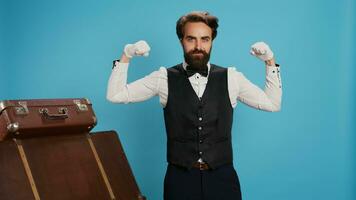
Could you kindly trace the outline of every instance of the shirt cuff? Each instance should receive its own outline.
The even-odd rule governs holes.
[[[268,66],[266,70],[267,71],[266,73],[266,77],[275,78],[279,79],[278,80],[278,84],[279,88],[282,88],[282,85],[280,75],[280,69],[278,64],[275,65],[277,66]]]
[[[274,65],[276,66],[267,66],[267,75],[274,74],[279,74],[280,72],[279,64]]]
[[[116,71],[124,71],[126,72],[128,68],[129,64],[130,63],[121,63],[120,60],[115,60],[113,61],[113,65],[112,69]]]

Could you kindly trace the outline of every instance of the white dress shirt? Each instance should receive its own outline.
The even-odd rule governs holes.
[[[168,86],[167,69],[164,67],[160,67],[159,70],[155,71],[148,75],[131,83],[127,84],[127,76],[129,64],[116,61],[108,82],[107,95],[108,100],[115,103],[130,103],[144,101],[154,96],[159,95],[160,103],[164,108],[166,106],[168,94]],[[251,107],[262,110],[272,112],[279,111],[281,107],[282,89],[280,74],[280,68],[276,66],[266,66],[266,78],[264,91],[252,83],[240,72],[233,67],[228,67],[228,89],[231,105],[234,109],[239,101]],[[199,98],[203,96],[208,79],[208,77],[201,76],[199,72],[188,78],[195,92]],[[183,61],[183,68],[186,69],[187,64]],[[208,71],[210,71],[210,63],[208,63]]]

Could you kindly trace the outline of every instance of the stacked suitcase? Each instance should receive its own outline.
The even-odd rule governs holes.
[[[90,102],[86,99],[49,99],[45,100],[14,100],[0,101],[0,200],[29,200],[33,199],[56,200],[75,199],[92,200],[142,200],[146,198],[141,195],[119,139],[115,131],[109,131],[90,133],[97,121]]]

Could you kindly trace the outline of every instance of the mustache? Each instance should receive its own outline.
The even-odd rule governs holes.
[[[206,54],[208,53],[203,50],[194,49],[190,51],[187,53],[192,54],[201,53],[205,55],[208,55]]]

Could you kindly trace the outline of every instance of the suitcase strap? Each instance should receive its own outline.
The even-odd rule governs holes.
[[[21,141],[14,139],[15,142],[19,152],[24,168],[27,176],[30,183],[31,188],[34,196],[35,198],[35,200],[40,200],[39,194],[34,180],[32,175],[31,170],[29,166],[25,152],[21,143]]]
[[[88,135],[87,139],[90,145],[92,151],[94,155],[95,159],[97,163],[101,174],[104,180],[106,186],[109,192],[111,199],[111,200],[115,200],[116,199],[111,186],[109,182],[108,178],[101,162],[95,147],[91,138]]]

